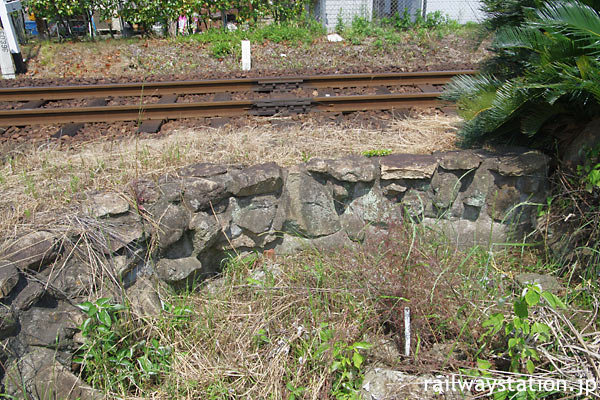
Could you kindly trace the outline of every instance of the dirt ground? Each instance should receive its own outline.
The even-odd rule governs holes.
[[[285,44],[269,42],[254,45],[252,57],[253,69],[249,72],[242,72],[240,62],[235,55],[217,59],[210,55],[208,45],[192,41],[155,38],[108,39],[94,42],[86,41],[76,41],[32,43],[24,47],[24,55],[27,59],[28,72],[14,81],[0,81],[1,86],[43,84],[45,80],[62,80],[77,82],[107,82],[127,80],[148,80],[163,76],[179,79],[277,75],[286,74],[349,73],[354,72],[437,70],[475,68],[486,54],[485,45],[480,42],[473,31],[461,31],[440,37],[436,35],[425,36],[406,33],[406,40],[396,45],[389,45],[382,49],[373,44],[374,38],[368,38],[359,45],[354,45],[347,41],[336,43],[329,43],[324,35],[310,44]]]

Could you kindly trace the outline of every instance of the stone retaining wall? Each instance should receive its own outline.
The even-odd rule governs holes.
[[[77,388],[68,398],[95,398],[100,395],[83,384],[70,370],[72,353],[81,340],[77,333],[83,317],[74,305],[89,297],[120,294],[121,283],[125,286],[132,306],[141,314],[157,314],[162,307],[154,288],[157,280],[173,286],[183,286],[194,280],[216,274],[229,251],[271,251],[285,254],[309,246],[328,248],[359,242],[390,225],[416,221],[443,232],[459,246],[482,245],[520,239],[533,228],[537,207],[526,203],[544,202],[547,195],[547,157],[532,151],[517,150],[500,154],[477,151],[465,151],[427,155],[393,155],[377,158],[354,157],[337,160],[312,159],[307,163],[284,169],[271,162],[246,168],[202,163],[183,168],[177,175],[162,176],[158,181],[135,181],[122,193],[91,193],[80,214],[71,218],[65,228],[30,233],[3,249],[0,267],[0,336],[4,349],[0,357],[8,372],[3,378],[6,393],[20,397],[23,386],[33,398],[43,398],[43,392],[68,393],[73,385]],[[48,378],[59,373],[59,381]]]

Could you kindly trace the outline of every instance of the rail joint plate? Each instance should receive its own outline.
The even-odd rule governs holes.
[[[253,103],[251,111],[250,110],[251,115],[264,116],[270,116],[278,114],[293,114],[306,113],[310,111],[312,102],[310,99],[269,99],[265,100],[260,100]]]
[[[303,79],[296,78],[296,79],[259,80],[257,81],[257,85],[255,89],[256,92],[265,92],[284,91],[288,91],[299,88],[303,84]]]

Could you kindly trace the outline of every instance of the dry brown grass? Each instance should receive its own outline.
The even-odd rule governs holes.
[[[3,150],[3,164],[0,170],[0,237],[12,236],[24,228],[46,224],[59,212],[64,213],[66,208],[74,210],[87,190],[119,190],[128,182],[143,176],[158,176],[194,162],[232,163],[249,165],[272,161],[284,166],[292,165],[314,157],[336,158],[369,150],[387,149],[402,153],[426,153],[454,148],[456,126],[460,121],[459,117],[422,114],[399,120],[390,121],[390,128],[385,131],[334,125],[319,125],[315,122],[306,122],[302,126],[282,127],[257,126],[256,121],[249,121],[247,128],[199,128],[174,130],[171,134],[150,138],[132,137],[114,141],[100,140],[68,147],[55,142],[11,148],[7,145]]]
[[[379,345],[363,353],[367,358],[366,364],[393,367],[413,372],[440,371],[457,362],[451,354],[428,356],[437,340],[453,344],[471,341],[470,330],[461,324],[477,325],[477,317],[466,322],[453,296],[469,296],[470,301],[479,306],[482,301],[474,287],[465,288],[466,272],[479,270],[474,263],[459,263],[464,254],[441,243],[432,245],[422,233],[395,226],[383,242],[375,238],[362,245],[329,253],[306,251],[292,256],[235,258],[224,270],[221,278],[203,285],[192,292],[164,294],[166,303],[190,308],[189,320],[174,327],[175,319],[166,314],[140,328],[146,335],[159,338],[161,345],[173,346],[172,370],[157,387],[145,387],[130,398],[235,399],[286,399],[291,394],[287,384],[295,388],[304,388],[301,399],[335,398],[331,395],[336,373],[329,368],[336,359],[334,348],[337,343],[347,347],[356,342],[388,343],[389,349],[403,343],[403,326],[394,324],[402,317],[402,310],[406,305],[411,308],[415,338],[419,337],[419,357],[402,358],[397,350],[384,351]],[[444,279],[437,282],[430,275],[443,275]],[[418,351],[417,344],[413,343],[412,354]]]

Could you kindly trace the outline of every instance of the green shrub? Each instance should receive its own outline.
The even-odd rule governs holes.
[[[131,325],[126,322],[125,315],[126,307],[119,304],[113,304],[109,298],[101,298],[94,302],[87,301],[78,306],[87,316],[80,328],[85,341],[79,351],[79,356],[73,360],[81,365],[83,378],[94,387],[121,393],[126,393],[141,386],[159,382],[159,378],[170,370],[170,360],[171,352],[170,348],[160,345],[157,339],[144,339],[136,338]]]
[[[210,53],[212,57],[219,58],[223,58],[234,53],[234,44],[230,41],[216,41],[211,44],[210,49]]]
[[[509,27],[498,32],[493,45],[504,53],[518,56],[518,66],[507,80],[503,63],[499,68],[499,73],[458,77],[446,86],[444,98],[456,103],[465,123],[460,133],[464,145],[480,144],[484,142],[499,143],[514,143],[552,150],[555,144],[551,135],[544,134],[543,127],[557,117],[565,118],[576,125],[583,123],[599,113],[600,87],[600,61],[597,56],[600,52],[600,16],[597,10],[577,0],[559,2],[549,2],[542,7],[519,28]]]

